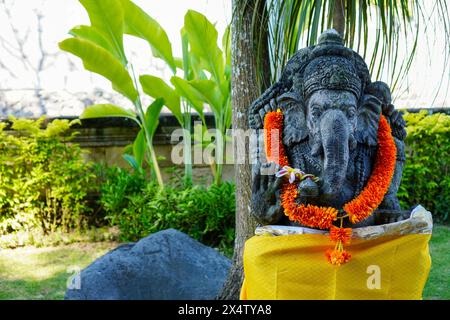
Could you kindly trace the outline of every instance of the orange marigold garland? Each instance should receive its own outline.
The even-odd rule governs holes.
[[[304,225],[311,227],[318,227],[321,229],[329,229],[337,215],[338,210],[334,208],[328,208],[309,205],[298,205],[295,200],[298,194],[296,185],[285,182],[282,187],[281,199],[285,214],[293,221],[296,221]],[[282,143],[283,117],[282,111],[278,110],[266,114],[264,127],[265,131],[264,138],[266,152],[266,156],[269,162],[273,162],[277,163],[281,166],[289,166],[289,162]],[[271,149],[274,145],[274,141],[279,143],[275,145],[276,150]],[[276,136],[272,137],[274,133]]]
[[[288,166],[289,162],[284,149],[284,145],[281,143],[282,139],[283,121],[283,115],[280,110],[276,111],[267,113],[265,117],[264,132],[264,140],[266,151],[266,156],[269,162],[274,162],[282,166]],[[271,149],[274,144],[276,150]],[[271,135],[276,134],[275,138]]]
[[[306,226],[315,228],[326,229],[330,228],[338,213],[337,209],[330,207],[322,207],[311,205],[297,204],[296,199],[298,195],[297,185],[284,182],[282,186],[281,201],[284,211],[291,221],[296,221]]]
[[[391,129],[385,117],[381,115],[377,134],[378,142],[378,147],[373,172],[362,192],[354,199],[344,205],[343,209],[348,215],[338,217],[339,210],[332,207],[322,207],[311,205],[297,204],[296,199],[298,195],[297,186],[294,182],[294,175],[301,180],[308,178],[318,179],[309,174],[305,174],[298,169],[291,169],[282,143],[283,115],[281,111],[277,110],[266,114],[264,121],[264,139],[267,159],[278,164],[283,167],[283,174],[291,175],[290,181],[283,181],[281,196],[281,203],[285,213],[291,221],[295,221],[309,227],[324,229],[330,229],[330,239],[336,242],[335,249],[326,251],[326,257],[331,264],[339,266],[349,261],[352,255],[344,250],[343,245],[349,243],[352,232],[352,228],[342,228],[343,218],[348,217],[352,223],[357,223],[369,217],[375,209],[379,206],[388,190],[394,172],[396,157],[396,146],[391,134]],[[340,218],[340,229],[332,224]]]
[[[396,159],[396,148],[395,143],[391,135],[391,129],[385,117],[381,115],[380,119],[377,137],[378,137],[378,147],[373,171],[364,190],[354,199],[348,203],[344,205],[343,210],[349,214],[350,220],[353,223],[357,223],[367,218],[380,204],[389,188],[394,171]]]

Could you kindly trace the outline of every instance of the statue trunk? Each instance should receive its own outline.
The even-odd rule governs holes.
[[[324,182],[321,188],[323,196],[326,198],[327,202],[338,204],[339,200],[339,196],[346,175],[349,158],[349,139],[348,122],[342,111],[332,109],[323,114],[320,124],[320,136],[322,137],[323,157],[323,168],[322,181]]]

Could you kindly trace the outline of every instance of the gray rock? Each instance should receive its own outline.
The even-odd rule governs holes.
[[[231,264],[229,260],[215,250],[202,244],[183,233],[173,229],[169,229],[151,235],[133,244],[127,244],[120,246],[98,259],[80,273],[80,289],[68,289],[65,296],[65,300],[91,300],[98,299],[143,300],[214,299],[223,285],[229,268]]]

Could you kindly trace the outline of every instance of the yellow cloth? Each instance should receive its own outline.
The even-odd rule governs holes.
[[[251,237],[245,244],[244,257],[244,268],[245,278],[241,291],[241,300],[266,299],[421,299],[423,289],[429,273],[431,262],[428,245],[431,234],[414,234],[391,236],[384,236],[369,240],[359,239],[352,239],[351,244],[345,247],[352,255],[351,261],[341,266],[334,266],[328,263],[324,254],[326,250],[334,247],[328,236],[320,234],[292,234],[294,235],[272,236],[268,235]],[[377,290],[376,276],[380,280],[380,286]]]

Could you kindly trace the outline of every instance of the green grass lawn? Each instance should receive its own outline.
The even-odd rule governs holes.
[[[432,264],[430,274],[423,293],[423,299],[441,299],[450,300],[450,226],[435,226],[433,230],[430,246],[430,251],[432,259]]]
[[[100,242],[98,243],[81,243],[56,247],[40,248],[28,247],[16,249],[0,249],[0,299],[63,299],[66,288],[66,282],[71,273],[67,272],[70,267],[78,267],[83,268],[108,251],[117,246],[117,243]],[[435,226],[430,245],[432,260],[432,266],[428,281],[423,294],[424,299],[450,299],[450,288],[449,284],[450,278],[450,226]]]
[[[97,258],[101,256],[118,245],[117,243],[105,242],[98,242],[96,243],[79,243],[55,247],[39,248],[31,247],[27,247],[15,249],[0,249],[0,299],[63,299],[66,288],[67,279],[71,276],[70,268],[75,267],[84,268]]]

